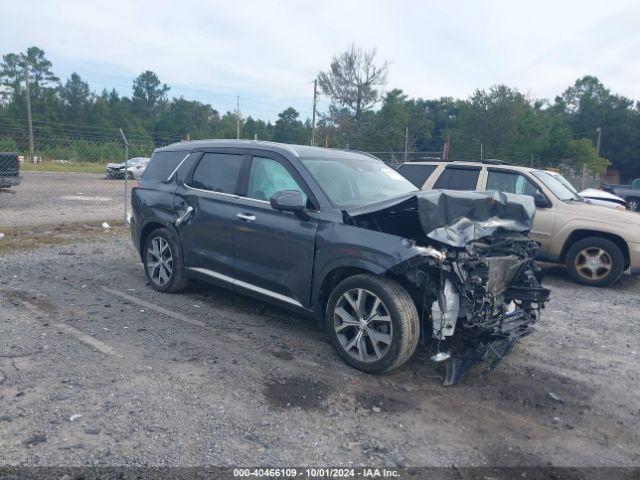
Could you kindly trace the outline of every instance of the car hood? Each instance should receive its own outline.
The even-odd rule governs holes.
[[[640,214],[627,210],[612,209],[607,206],[582,202],[565,202],[563,209],[571,214],[572,218],[577,220],[582,219],[594,220],[600,223],[605,224],[609,223],[619,226],[634,226],[640,228]]]
[[[125,166],[124,163],[108,163],[106,166],[106,168],[112,168],[110,169],[118,168],[122,168]]]
[[[530,230],[535,213],[535,207],[532,197],[516,195],[493,191],[479,192],[440,190],[418,191],[418,192],[377,203],[350,209],[343,212],[350,223],[408,238],[416,239],[425,237],[455,247],[464,247],[470,242],[489,236],[498,231],[508,231],[525,233]]]

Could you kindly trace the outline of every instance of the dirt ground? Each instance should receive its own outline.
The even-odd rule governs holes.
[[[201,283],[195,284],[183,295],[158,294],[149,287],[126,232],[97,232],[91,242],[53,243],[4,254],[0,263],[0,451],[4,465],[54,466],[89,465],[150,466],[245,465],[283,466],[300,465],[473,466],[640,466],[640,330],[637,326],[640,303],[640,280],[625,276],[615,288],[595,289],[571,284],[560,268],[547,268],[546,285],[553,288],[552,298],[535,333],[523,341],[497,370],[482,378],[476,371],[459,386],[443,388],[439,374],[421,352],[398,371],[380,376],[367,375],[345,366],[313,322],[262,302]]]
[[[0,228],[47,224],[54,222],[109,221],[116,219],[124,220],[124,180],[106,180],[104,174],[71,173],[61,172],[52,173],[42,172],[22,172],[23,182],[11,190],[16,193],[0,192]],[[128,184],[129,190],[134,182],[129,180]]]

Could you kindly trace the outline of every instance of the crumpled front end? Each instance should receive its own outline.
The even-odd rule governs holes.
[[[446,364],[445,385],[457,384],[471,368],[479,363],[486,363],[487,371],[495,368],[521,338],[531,333],[550,292],[540,285],[541,273],[533,261],[538,245],[527,237],[535,209],[528,198],[489,192],[437,192],[422,192],[416,197],[377,211],[370,211],[351,218],[357,226],[399,234],[404,230],[411,233],[411,241],[415,242],[417,255],[391,268],[389,274],[403,283],[414,299],[420,315],[422,345],[429,350],[432,360]]]
[[[422,296],[418,301],[421,307],[422,344],[429,350],[434,361],[446,363],[445,385],[456,385],[475,364],[487,362],[487,371],[495,368],[519,340],[533,331],[533,326],[549,296],[549,290],[540,286],[540,271],[532,259],[538,246],[521,233],[495,234],[481,241],[470,242],[464,249],[448,249],[442,262],[426,255],[394,267],[393,273],[408,280],[413,286],[413,293]]]

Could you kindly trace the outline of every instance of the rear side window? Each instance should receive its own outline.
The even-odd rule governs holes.
[[[403,164],[396,170],[406,178],[414,185],[419,188],[422,188],[426,181],[434,171],[437,167],[434,165]]]
[[[149,163],[142,176],[142,180],[154,180],[163,181],[167,179],[189,152],[187,151],[161,151],[153,153],[153,154]]]
[[[243,162],[244,157],[240,155],[205,153],[193,173],[193,178],[191,184],[192,187],[215,192],[232,194],[235,193]]]
[[[437,180],[433,188],[436,189],[464,190],[476,190],[478,178],[480,173],[480,169],[470,168],[457,168],[447,167]]]

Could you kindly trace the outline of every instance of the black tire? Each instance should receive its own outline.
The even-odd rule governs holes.
[[[331,342],[339,354],[347,364],[357,369],[373,374],[388,372],[401,366],[412,356],[416,349],[419,338],[419,318],[415,304],[406,290],[394,280],[369,274],[360,274],[348,278],[339,283],[332,292],[327,304],[326,327]],[[391,341],[384,354],[378,360],[366,361],[360,361],[346,351],[336,330],[340,321],[335,313],[338,302],[348,292],[356,289],[363,289],[371,293],[382,301],[382,307],[387,313],[391,320]],[[373,350],[371,337],[365,336],[369,339],[365,349]]]
[[[640,199],[631,197],[633,198],[631,198],[626,199],[627,203],[628,209],[635,212],[639,212],[640,210]]]
[[[133,172],[127,172],[127,179],[129,180],[133,180],[134,178]]]
[[[624,257],[619,247],[614,243],[608,239],[597,237],[589,237],[578,241],[572,245],[566,253],[565,262],[570,277],[575,281],[584,285],[597,286],[608,286],[613,284],[619,279],[623,272],[624,268]],[[591,250],[595,252],[599,250],[605,251],[609,270],[606,274],[603,272],[602,276],[594,276],[591,278],[585,273],[579,270],[578,265],[584,257],[584,252]]]
[[[159,292],[174,293],[179,292],[187,288],[189,281],[186,275],[179,240],[173,232],[166,228],[160,228],[151,232],[145,242],[142,256],[145,273],[151,287]],[[172,258],[171,267],[171,272],[167,280],[163,282],[160,278],[156,279],[152,273],[153,269],[149,269],[149,262],[153,260],[153,254],[148,253],[155,239],[161,243],[163,239],[168,246]],[[165,274],[168,271],[164,269]]]

